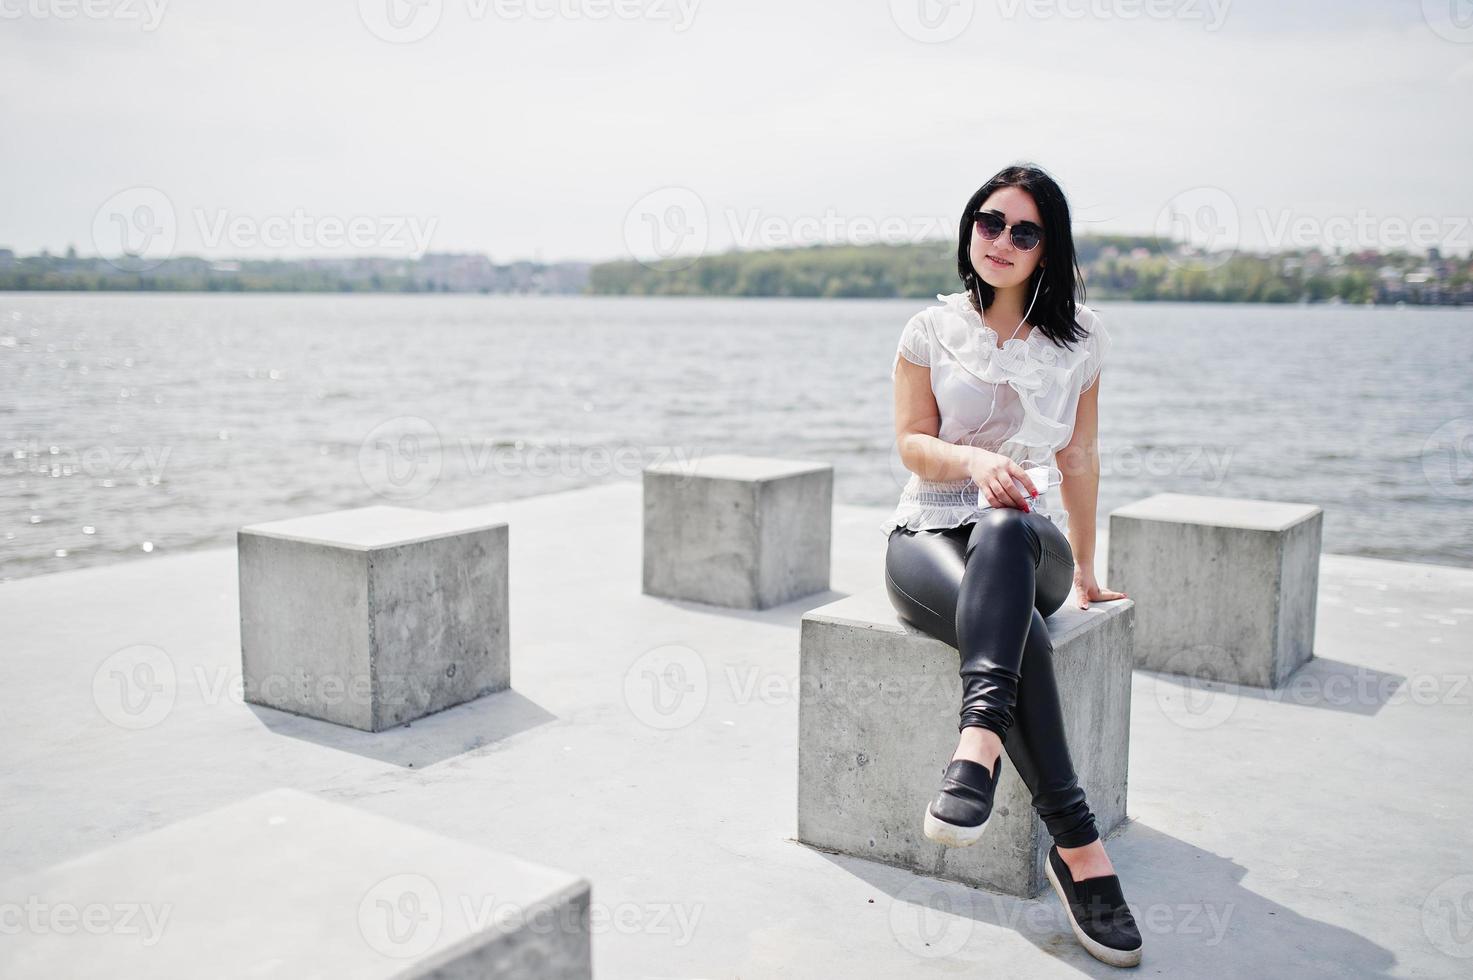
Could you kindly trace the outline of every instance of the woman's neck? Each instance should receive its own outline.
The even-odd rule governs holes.
[[[1030,329],[1026,325],[1019,326],[1025,315],[1027,298],[1024,286],[1021,284],[1014,287],[998,288],[994,290],[992,302],[984,311],[984,317],[987,324],[1003,338],[1013,335],[1016,328],[1016,336],[1026,336]]]

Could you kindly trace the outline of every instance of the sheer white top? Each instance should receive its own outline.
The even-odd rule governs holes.
[[[1072,437],[1079,395],[1094,384],[1110,346],[1110,338],[1097,312],[1079,303],[1076,320],[1088,335],[1068,348],[1056,344],[1035,326],[1026,337],[1008,339],[999,349],[997,332],[983,322],[964,292],[937,296],[942,305],[927,307],[909,320],[902,332],[892,367],[892,378],[901,357],[930,369],[931,386],[940,414],[939,439],[955,444],[976,446],[1004,454],[1026,467],[1047,466],[1050,481],[1030,505],[1066,532],[1069,521],[1057,488],[1062,476],[1054,456]],[[928,482],[912,472],[896,508],[881,528],[887,536],[896,526],[920,530],[954,527],[974,519],[989,506],[973,481]],[[997,398],[988,419],[989,405],[995,393]]]

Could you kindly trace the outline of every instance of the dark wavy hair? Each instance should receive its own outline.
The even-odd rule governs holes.
[[[1040,266],[1035,269],[1026,286],[1028,296],[1033,298],[1035,286],[1039,291],[1028,321],[1057,344],[1074,342],[1087,336],[1076,320],[1076,305],[1084,300],[1085,282],[1078,267],[1067,200],[1057,182],[1038,166],[1022,164],[1002,169],[977,190],[968,201],[961,217],[957,255],[958,273],[974,307],[980,312],[992,303],[996,291],[978,275],[969,258],[975,213],[994,192],[1005,187],[1016,187],[1028,193],[1036,203],[1044,230],[1041,246],[1044,250]]]

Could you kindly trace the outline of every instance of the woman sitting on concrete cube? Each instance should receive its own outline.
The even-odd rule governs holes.
[[[916,314],[904,328],[893,365],[897,448],[911,476],[887,529],[886,583],[891,600],[901,617],[959,650],[963,694],[959,745],[923,818],[926,837],[956,847],[975,843],[988,822],[1005,746],[1053,840],[1045,870],[1069,915],[1076,937],[1098,959],[1124,967],[1140,963],[1141,939],[1073,768],[1062,719],[1045,619],[1061,607],[1074,587],[1079,605],[1125,597],[1097,585],[1093,571],[1098,480],[1098,376],[1110,340],[1097,313],[1083,305],[1067,202],[1055,180],[1033,166],[1003,169],[972,196],[962,214],[957,269],[965,289]]]

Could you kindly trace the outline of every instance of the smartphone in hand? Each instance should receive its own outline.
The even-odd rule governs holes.
[[[1049,483],[1050,468],[1046,466],[1025,467],[1024,471],[1042,497],[1051,487]],[[979,487],[976,507],[980,510],[993,509]],[[1033,499],[1020,481],[1015,478],[1014,483],[1015,487],[1025,499]]]

